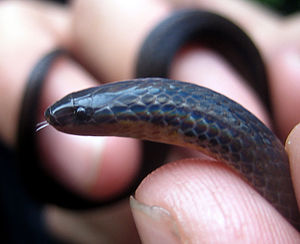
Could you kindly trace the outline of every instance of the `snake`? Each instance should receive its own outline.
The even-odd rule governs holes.
[[[179,47],[188,40],[196,40],[199,36],[199,28],[203,30],[203,16],[205,16],[204,26],[207,26],[207,12],[189,10],[178,12],[160,25],[160,28],[154,30],[148,39],[144,43],[142,55],[138,58],[137,76],[142,77],[123,81],[114,82],[78,91],[67,95],[47,108],[45,112],[45,118],[48,123],[59,131],[70,134],[96,136],[109,136],[128,137],[184,147],[202,152],[222,162],[236,172],[247,182],[299,231],[300,229],[300,215],[291,178],[288,157],[284,147],[281,142],[268,127],[244,107],[227,97],[210,89],[187,82],[167,78],[172,58]],[[261,94],[262,99],[268,99],[264,79],[266,78],[264,72],[258,71],[262,65],[245,65],[237,65],[249,60],[257,64],[261,61],[258,55],[254,56],[256,49],[251,49],[252,43],[247,43],[251,52],[243,52],[231,59],[236,68],[251,83],[256,91]],[[209,14],[213,20],[214,26],[210,25],[208,29],[200,32],[200,36],[218,35],[224,37],[224,41],[232,40],[237,49],[224,48],[231,53],[239,52],[238,43],[249,42],[243,33],[234,38],[227,38],[228,33],[233,30],[226,27],[226,21],[219,16]],[[168,29],[174,29],[174,25],[179,32],[184,32],[185,38],[171,37],[171,43],[161,47],[166,42],[157,40],[164,35],[169,39]],[[219,48],[224,56],[229,54],[224,49]],[[153,54],[153,47],[161,49]],[[186,25],[186,21],[197,24]],[[219,28],[219,21],[224,28]],[[164,51],[169,53],[163,56]],[[152,56],[156,61],[151,60]],[[267,100],[265,104],[269,106]]]

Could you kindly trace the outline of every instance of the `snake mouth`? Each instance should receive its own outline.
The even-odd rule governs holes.
[[[47,108],[44,114],[44,116],[46,120],[50,125],[55,126],[59,126],[60,124],[59,122],[54,115],[52,111],[52,108],[50,107],[48,108]]]
[[[46,119],[49,124],[56,128],[59,127],[64,127],[73,124],[74,110],[73,98],[71,94],[66,96],[49,107],[46,110],[44,114],[45,119]]]

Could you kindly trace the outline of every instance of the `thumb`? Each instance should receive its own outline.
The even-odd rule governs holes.
[[[144,180],[136,191],[135,198],[131,197],[130,204],[140,237],[143,243],[263,243],[297,243],[299,237],[297,233],[277,211],[253,189],[235,173],[218,162],[200,159],[187,159],[165,165],[152,173]]]

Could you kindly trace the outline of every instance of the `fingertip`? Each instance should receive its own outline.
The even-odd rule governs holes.
[[[176,222],[169,211],[161,207],[157,206],[151,206],[138,201],[132,195],[130,198],[130,205],[137,228],[141,239],[143,243],[163,243],[168,244],[182,243],[179,231],[177,227]]]
[[[213,243],[217,243],[225,241],[224,243],[235,243],[238,239],[240,242],[261,243],[269,243],[278,239],[283,240],[287,243],[292,243],[299,238],[296,231],[256,192],[245,182],[233,172],[218,163],[219,162],[204,160],[193,159],[195,160],[185,160],[170,164],[158,169],[144,180],[137,190],[135,196],[138,201],[149,206],[154,206],[162,208],[169,212],[174,219],[180,235],[180,239],[192,243],[200,243],[204,242]]]
[[[299,48],[293,47],[283,47],[282,49],[273,54],[268,63],[269,67],[270,81],[271,79],[270,86],[272,94],[272,102],[274,110],[274,115],[280,138],[284,140],[287,136],[290,130],[299,122],[300,118],[299,113],[295,113],[295,108],[300,102],[299,96],[300,82],[300,63]]]
[[[72,22],[74,46],[74,52],[81,57],[81,58],[97,76],[104,77],[106,81],[110,81],[128,79],[134,77],[134,70],[137,54],[144,38],[147,32],[152,28],[154,23],[158,21],[171,10],[167,2],[147,0],[146,1],[132,0],[130,3],[118,0],[104,1],[85,1],[81,0],[74,3],[73,8],[73,15],[74,17]],[[94,24],[91,29],[91,23]]]
[[[300,124],[297,124],[290,133],[286,141],[285,146],[287,153],[288,153],[291,171],[292,179],[294,183],[294,188],[298,202],[298,206],[299,205],[300,199],[300,152],[299,148],[300,142]]]

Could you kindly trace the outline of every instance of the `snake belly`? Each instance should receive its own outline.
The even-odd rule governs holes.
[[[46,110],[45,115],[47,122],[59,130],[67,133],[83,135],[129,137],[177,145],[203,152],[223,162],[235,170],[284,216],[289,222],[299,230],[300,222],[299,212],[291,179],[288,158],[282,143],[265,125],[252,114],[240,105],[228,98],[207,88],[184,82],[160,78],[145,78],[113,83],[91,88],[70,94],[57,102]]]

